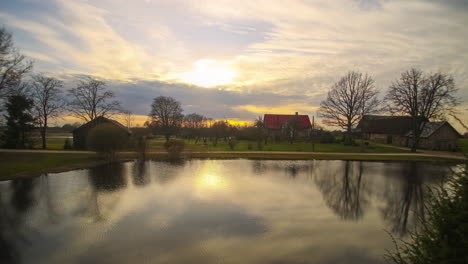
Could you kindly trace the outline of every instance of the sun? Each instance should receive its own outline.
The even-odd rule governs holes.
[[[194,63],[194,70],[190,72],[182,73],[177,78],[184,82],[204,87],[212,87],[222,85],[231,84],[237,76],[236,72],[232,70],[230,63],[216,60],[202,59]]]

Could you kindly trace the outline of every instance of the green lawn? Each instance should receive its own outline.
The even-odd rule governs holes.
[[[0,180],[11,178],[11,176],[23,176],[36,175],[47,172],[59,171],[69,169],[79,168],[92,165],[103,161],[95,154],[74,154],[66,153],[68,154],[50,153],[0,153]]]
[[[463,152],[468,154],[468,139],[459,139],[459,145],[462,151]]]
[[[66,138],[64,137],[70,137],[68,139],[72,145],[73,141],[73,138],[71,138],[72,134],[70,133],[66,133],[58,132],[60,133],[54,132],[50,132],[52,133],[48,133],[47,138],[47,142],[46,140],[48,150],[63,150]],[[42,141],[39,135],[36,135],[33,139],[34,144],[33,145],[34,149],[41,149],[42,147]]]
[[[263,146],[263,151],[280,151],[317,152],[330,152],[353,153],[402,153],[409,152],[408,149],[386,144],[381,144],[373,142],[369,142],[369,146],[363,149],[359,146],[347,146],[340,144],[317,144],[313,147],[311,143],[305,142],[297,142],[290,144],[287,142],[269,142],[268,144]],[[205,147],[200,140],[197,144],[194,140],[185,140],[187,144],[186,150],[193,151],[229,151],[231,150],[228,145],[224,140],[219,140],[216,148],[210,141]],[[62,133],[60,134],[50,134],[47,140],[47,149],[52,150],[62,150],[66,139],[62,137],[72,135]],[[237,151],[258,151],[257,144],[255,141],[240,140],[234,150]],[[150,151],[164,151],[163,145],[166,140],[162,137],[158,137],[149,141],[149,145]],[[459,139],[459,147],[466,153],[468,153],[468,139]],[[36,138],[35,149],[41,149],[41,143],[40,138]],[[249,144],[251,145],[251,149],[248,148]],[[71,144],[73,140],[69,138]]]
[[[391,145],[381,144],[370,142],[367,147],[355,146],[347,146],[338,143],[332,144],[318,144],[320,143],[313,144],[309,142],[296,142],[292,144],[288,142],[270,142],[263,146],[263,151],[283,151],[306,152],[326,152],[349,153],[405,153],[410,151],[406,148],[402,148]],[[200,141],[196,144],[194,140],[186,141],[187,145],[185,150],[196,151],[229,151],[231,150],[228,144],[223,140],[219,140],[217,146],[214,146],[210,141],[206,146]],[[238,151],[259,151],[256,141],[240,140],[233,150]],[[154,139],[149,142],[150,151],[160,151],[164,150],[163,145],[165,141],[164,138],[157,137],[159,138]]]

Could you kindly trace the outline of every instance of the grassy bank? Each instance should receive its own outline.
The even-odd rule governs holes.
[[[12,179],[21,177],[36,176],[45,173],[66,171],[76,169],[90,167],[107,162],[96,154],[84,153],[72,153],[68,152],[60,153],[22,152],[9,153],[7,152],[0,152],[0,180]],[[350,153],[335,154],[331,153],[277,153],[265,151],[261,152],[200,152],[194,153],[189,151],[183,154],[183,157],[187,159],[199,158],[204,159],[235,159],[239,158],[252,159],[265,159],[308,160],[316,159],[319,160],[352,160],[375,161],[414,161],[437,162],[450,162],[459,163],[464,161],[443,157],[437,157],[417,155],[400,155],[396,154],[374,155],[362,155]],[[167,159],[166,153],[148,153],[147,158],[159,160],[163,160]],[[119,154],[120,160],[136,159],[136,153],[128,152]]]
[[[57,172],[81,168],[93,166],[103,162],[104,161],[94,154],[78,154],[68,153],[64,154],[52,153],[0,153],[0,180],[22,177],[33,176],[49,172]]]
[[[208,152],[204,153],[185,154],[187,158],[202,158],[225,159],[241,158],[250,159],[266,159],[289,160],[338,160],[383,161],[415,161],[438,162],[452,162],[457,163],[464,162],[460,160],[442,157],[421,156],[415,155],[407,155],[403,156],[395,155],[364,155],[342,154],[331,154],[287,153],[282,154],[265,152],[261,153],[213,153]]]

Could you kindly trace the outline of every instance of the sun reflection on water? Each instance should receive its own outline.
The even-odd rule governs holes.
[[[225,187],[226,183],[224,178],[218,175],[212,174],[201,174],[197,180],[197,182],[200,187],[212,189],[221,189]]]

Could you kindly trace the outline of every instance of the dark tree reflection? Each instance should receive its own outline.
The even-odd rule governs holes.
[[[183,170],[186,164],[186,160],[167,160],[169,161],[160,162],[158,165],[157,169],[157,173],[153,173],[152,175],[154,181],[160,184],[166,184],[171,182],[177,178],[181,173],[181,170]]]
[[[414,162],[402,164],[399,170],[391,172],[387,172],[393,179],[386,184],[386,189],[384,193],[384,197],[386,204],[381,210],[383,218],[389,225],[392,232],[401,235],[405,235],[410,228],[416,224],[418,220],[425,220],[425,215],[424,198],[426,197],[430,186],[435,183],[443,180],[447,172],[440,167],[435,167],[425,164],[421,164]],[[390,166],[397,166],[395,163]]]
[[[50,185],[49,178],[48,174],[45,174],[39,177],[41,185],[40,194],[45,200],[46,210],[47,208],[47,214],[49,221],[53,223],[57,223],[58,221],[58,214],[57,212],[54,204]]]
[[[26,235],[27,233],[24,226],[27,220],[27,213],[33,209],[37,202],[36,187],[38,178],[27,178],[23,179],[18,179],[10,182],[11,196],[9,202],[1,191],[0,193],[0,263],[20,263],[20,248],[25,244],[30,242]]]
[[[252,166],[253,172],[257,175],[263,174],[267,172],[268,168],[265,163],[265,161],[257,160],[253,160],[252,162]]]
[[[106,164],[89,169],[89,176],[90,182],[94,188],[98,191],[116,191],[126,186],[127,182],[125,176],[125,169],[123,163],[109,163],[111,164]]]
[[[343,219],[348,220],[357,220],[363,217],[364,211],[368,204],[368,190],[364,188],[363,179],[363,166],[362,162],[358,162],[344,161],[341,166],[326,169],[325,171],[315,174],[314,179],[323,196],[326,203],[333,211]]]
[[[19,238],[20,233],[18,229],[18,225],[15,222],[14,216],[10,215],[9,210],[9,206],[4,203],[2,195],[0,192],[0,263],[20,263],[20,253],[16,245],[14,237]]]
[[[13,192],[11,199],[12,204],[18,213],[24,213],[32,207],[36,202],[35,193],[34,193],[37,181],[37,178],[23,178],[25,179],[12,180],[11,185]]]
[[[105,217],[101,209],[103,202],[99,198],[99,193],[116,192],[127,186],[127,181],[125,173],[125,167],[123,163],[111,163],[89,169],[89,173],[88,175],[91,186],[91,192],[89,198],[90,199],[88,212],[90,216],[94,222],[99,222],[105,219]],[[108,203],[104,205],[105,208],[114,207],[116,200],[112,203]],[[114,197],[113,200],[114,200],[118,197]]]
[[[150,180],[147,167],[149,164],[143,160],[139,160],[133,163],[133,174],[132,172],[133,179],[133,184],[137,186],[143,186],[147,185],[150,181]]]

